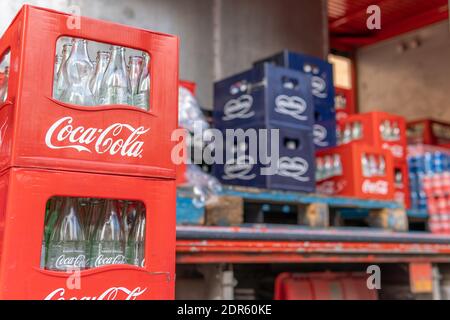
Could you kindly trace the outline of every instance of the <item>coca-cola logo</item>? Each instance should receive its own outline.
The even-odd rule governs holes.
[[[316,190],[317,188],[317,192],[321,194],[332,195],[336,193],[335,190],[335,185],[334,181],[325,181],[325,182],[318,184]]]
[[[228,121],[236,119],[246,119],[254,116],[255,112],[251,110],[253,103],[253,96],[245,94],[236,99],[232,99],[227,102],[224,107],[224,116],[221,118],[225,121]]]
[[[313,128],[313,136],[314,144],[321,147],[326,147],[330,144],[325,140],[327,137],[327,130],[324,126],[317,124],[315,124]]]
[[[96,257],[94,265],[97,267],[106,265],[117,264],[125,264],[126,262],[126,257],[123,255],[109,256],[105,256],[101,254]]]
[[[86,265],[86,256],[82,254],[81,254],[77,256],[71,256],[61,255],[56,259],[55,266],[58,269],[64,269],[69,267],[73,267],[84,268]]]
[[[225,163],[224,168],[224,175],[221,177],[225,180],[241,179],[242,180],[253,180],[256,176],[254,173],[250,174],[254,166],[255,161],[254,161],[253,157],[247,155],[243,155],[238,157],[235,159],[230,159]]]
[[[286,95],[280,95],[276,97],[275,102],[276,107],[275,108],[275,112],[293,117],[293,118],[301,121],[305,121],[309,118],[303,114],[307,108],[307,104],[301,97],[295,96],[290,97]]]
[[[326,90],[327,88],[326,81],[320,77],[318,76],[314,76],[313,75],[311,85],[312,83],[312,91],[313,95],[319,98],[327,98],[327,94]]]
[[[278,162],[278,174],[285,177],[289,177],[299,181],[305,182],[310,180],[311,178],[303,176],[308,172],[309,166],[308,162],[304,159],[299,157],[292,157],[294,158],[286,157],[281,157]]]
[[[397,158],[403,158],[404,154],[404,147],[403,147],[399,145],[391,145],[387,143],[384,143],[382,147],[384,148],[382,149],[390,150],[393,156]]]
[[[369,180],[365,180],[362,185],[362,191],[367,194],[377,194],[384,195],[388,194],[389,189],[389,185],[387,181],[381,180],[374,182],[373,182]]]
[[[142,156],[144,142],[139,140],[139,137],[150,130],[142,126],[135,128],[129,124],[119,123],[114,123],[105,128],[96,128],[92,127],[88,128],[73,125],[74,119],[69,116],[57,120],[48,130],[45,137],[45,143],[51,149],[74,149],[80,152],[85,152],[103,154],[108,153],[111,155],[119,155],[128,157],[141,158]],[[126,133],[128,133],[127,139],[122,136]]]
[[[66,290],[63,288],[59,288],[55,290],[46,296],[44,300],[120,300],[136,300],[136,298],[142,295],[148,288],[143,288],[137,287],[132,290],[130,290],[124,287],[113,287],[104,291],[103,293],[96,297],[90,297],[86,296],[80,297],[65,297]]]
[[[346,185],[346,181],[336,181],[338,182],[332,181],[327,181],[317,184],[316,191],[321,194],[332,195],[338,194],[343,191]]]

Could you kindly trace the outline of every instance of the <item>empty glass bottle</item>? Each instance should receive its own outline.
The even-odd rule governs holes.
[[[102,81],[110,59],[110,53],[106,51],[99,51],[97,54],[95,72],[93,76],[90,81],[90,88],[93,95],[95,103],[99,105],[103,103],[100,100],[100,89]]]
[[[362,126],[361,122],[358,121],[353,124],[352,133],[352,140],[359,140],[362,136]]]
[[[92,239],[92,237],[95,230],[96,224],[101,217],[102,217],[102,213],[104,209],[104,202],[106,202],[102,199],[92,198],[89,202],[89,207],[87,212],[85,230],[86,237],[90,242]]]
[[[79,213],[78,213],[80,221],[85,231],[88,218],[89,202],[90,201],[89,198],[78,198],[78,205]],[[86,232],[85,235],[86,237]],[[87,236],[86,239],[87,241]]]
[[[344,144],[348,143],[352,141],[352,128],[350,124],[348,122],[345,126],[344,133],[343,131],[342,143]]]
[[[333,176],[333,171],[334,173],[333,166],[333,160],[332,156],[328,155],[324,157],[324,179],[326,179],[332,176]]]
[[[144,58],[141,56],[131,56],[129,59],[129,74],[131,89],[131,103],[132,105],[136,105],[136,95],[138,94],[140,77],[143,71],[144,63]]]
[[[378,175],[380,176],[384,176],[386,172],[386,162],[384,158],[384,156],[380,155],[379,158],[379,171]]]
[[[130,264],[142,267],[144,267],[145,261],[145,225],[146,219],[145,214],[145,210],[140,203],[136,203],[137,209],[139,210],[136,218],[131,228],[127,243],[126,251],[127,263]]]
[[[46,208],[44,223],[44,231],[42,243],[40,267],[44,268],[47,260],[47,256],[48,250],[47,246],[49,242],[51,234],[59,213],[61,201],[59,197],[53,197],[48,200]]]
[[[111,54],[110,61],[106,70],[100,86],[100,101],[102,105],[123,104],[129,104],[130,98],[130,87],[131,87],[129,79],[127,75],[127,68],[125,60],[125,48],[117,46],[113,46],[111,49]]]
[[[122,223],[119,213],[117,200],[106,200],[105,209],[96,226],[92,239],[92,244],[90,260],[90,267],[97,267],[115,264],[126,264],[126,259],[124,253],[124,235]]]
[[[336,135],[337,145],[341,145],[342,143],[342,133],[340,128],[338,126],[336,129]]]
[[[374,155],[370,155],[369,158],[369,162],[370,176],[377,176],[379,174],[379,170],[377,161],[375,156]]]
[[[398,122],[394,122],[392,128],[392,138],[391,140],[395,141],[400,140],[401,136],[401,133]]]
[[[87,46],[87,41],[82,39],[74,39],[71,53],[65,64],[62,67],[62,71],[66,80],[67,85],[63,90],[60,100],[68,103],[86,106],[94,105],[94,98],[89,87],[89,82],[93,71],[93,67],[88,55]]]
[[[131,229],[140,211],[141,206],[140,203],[133,201],[126,201],[125,204],[124,213],[122,217],[122,219],[124,230],[125,243],[127,243],[128,238]]]
[[[57,81],[57,77],[59,70],[61,66],[62,60],[62,56],[58,54],[56,54],[55,57],[54,73],[53,82],[53,90],[57,89],[56,88]]]
[[[141,74],[139,81],[139,86],[137,95],[135,97],[135,105],[140,108],[145,110],[149,110],[150,83],[149,68],[149,62],[150,58],[148,54],[144,53],[143,52],[144,60],[144,68]]]
[[[364,177],[369,177],[371,176],[371,172],[370,167],[368,156],[366,154],[362,154],[361,158],[362,172]]]
[[[61,64],[58,70],[56,77],[56,83],[54,84],[53,97],[54,98],[59,100],[63,91],[67,86],[67,81],[65,73],[62,70],[66,68],[65,65],[71,53],[72,49],[72,43],[68,43],[63,45],[63,47],[61,57]]]
[[[340,155],[338,154],[334,154],[333,159],[333,168],[334,172],[333,174],[334,176],[338,176],[342,175],[343,171],[343,169]]]
[[[48,243],[48,253],[46,265],[47,269],[52,270],[63,271],[73,269],[84,269],[86,260],[86,244],[83,229],[80,222],[78,214],[78,201],[74,198],[65,198],[61,212],[58,216]]]
[[[317,158],[316,159],[316,179],[317,181],[321,181],[324,177],[324,163],[323,158],[319,158],[321,157]]]

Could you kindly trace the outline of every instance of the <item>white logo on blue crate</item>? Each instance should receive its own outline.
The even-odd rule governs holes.
[[[315,97],[322,98],[327,98],[327,94],[326,90],[327,88],[326,81],[322,78],[318,76],[312,76],[312,83],[311,81],[312,87],[312,92]]]
[[[301,97],[295,96],[290,97],[286,95],[280,95],[276,97],[275,102],[276,108],[275,106],[275,111],[281,114],[287,115],[301,121],[305,121],[309,118],[303,114],[307,108],[307,104]]]
[[[322,147],[326,147],[330,144],[325,140],[327,137],[327,129],[321,125],[317,124],[314,125],[313,134],[314,138],[313,138],[315,146],[316,145]]]
[[[254,174],[249,174],[253,168],[255,161],[251,156],[247,155],[243,155],[235,159],[229,159],[224,165],[224,174],[222,177],[223,180],[231,180],[235,179],[246,180],[252,180],[257,176]]]
[[[246,119],[254,116],[255,112],[251,110],[253,103],[253,96],[245,94],[247,95],[243,95],[236,99],[232,99],[227,102],[224,107],[224,116],[221,118],[225,121],[228,121],[236,119]]]
[[[294,179],[298,181],[305,182],[309,181],[311,178],[303,176],[308,172],[309,166],[308,162],[304,159],[299,157],[289,158],[291,157],[281,157],[278,161],[278,174],[285,177],[289,177]]]

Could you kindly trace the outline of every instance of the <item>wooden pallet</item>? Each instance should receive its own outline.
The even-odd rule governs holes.
[[[408,228],[407,212],[396,202],[358,199],[342,197],[331,197],[313,194],[308,194],[239,187],[225,187],[222,193],[202,210],[198,209],[192,210],[185,206],[189,201],[189,191],[185,189],[178,192],[177,219],[177,224],[210,225],[239,225],[243,223],[260,224],[280,224],[303,225],[318,228],[326,228],[332,226],[367,226],[406,232]]]
[[[195,207],[192,200],[192,193],[190,189],[184,188],[178,189],[177,196],[177,224],[182,225],[195,225],[226,226],[239,225],[243,223],[244,211],[244,202],[242,197],[236,196],[223,195],[215,196],[208,200],[205,207]]]

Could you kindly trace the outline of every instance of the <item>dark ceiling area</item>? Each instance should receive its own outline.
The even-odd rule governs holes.
[[[396,36],[443,20],[448,19],[448,0],[328,0],[328,15],[331,47],[336,49],[345,50],[351,50]],[[367,19],[372,13],[367,13],[367,8],[371,5],[377,5],[380,9],[381,30],[369,30],[367,26]]]

